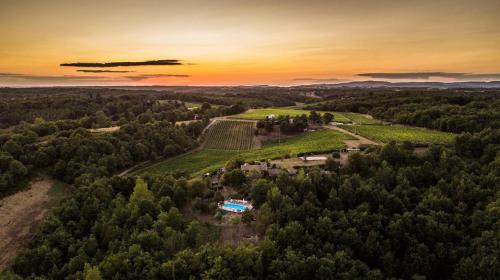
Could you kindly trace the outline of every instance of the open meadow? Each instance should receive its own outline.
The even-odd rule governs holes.
[[[272,115],[278,116],[283,115],[295,116],[304,114],[309,115],[311,111],[309,110],[298,109],[288,108],[265,108],[261,109],[251,109],[243,113],[231,116],[229,118],[239,119],[260,120],[264,120],[267,116]],[[343,115],[343,113],[333,112],[329,112],[334,115],[334,121],[345,123],[350,123],[351,121],[350,119]],[[327,113],[326,111],[316,111],[321,114]]]
[[[346,112],[342,112],[342,116],[343,114],[345,117],[350,119],[353,123],[361,125],[367,125],[378,124],[382,124],[383,122],[377,119],[375,119],[368,115],[359,114],[359,113]]]
[[[369,139],[386,143],[393,141],[400,142],[408,141],[415,144],[434,144],[436,143],[447,144],[452,142],[455,136],[455,134],[422,128],[397,125],[343,125],[340,127],[352,132],[360,135]]]

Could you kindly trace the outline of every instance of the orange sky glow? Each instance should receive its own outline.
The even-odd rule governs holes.
[[[221,0],[207,1],[114,0],[104,1],[23,0],[3,0],[0,12],[0,86],[81,85],[286,85],[317,83],[329,83],[357,80],[436,80],[445,81],[468,80],[500,80],[500,0],[395,1],[391,0],[327,1],[260,1]],[[61,67],[60,63],[91,62],[95,63],[118,62],[135,62],[165,59],[181,60],[181,65],[102,67]],[[408,76],[403,77],[358,76],[364,73],[426,73],[430,72],[446,73],[426,78]],[[107,70],[131,72],[81,72],[76,70]],[[470,74],[461,76],[455,73]]]

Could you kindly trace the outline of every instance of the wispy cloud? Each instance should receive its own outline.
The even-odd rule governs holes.
[[[127,73],[136,72],[134,71],[116,70],[90,70],[80,69],[75,71],[78,71],[76,72],[93,73]]]
[[[83,76],[69,75],[55,76],[33,75],[18,74],[10,73],[0,73],[0,78],[19,79],[23,80],[44,81],[78,81],[93,80],[91,81],[102,79],[106,79],[109,77],[101,76]]]
[[[143,75],[138,75],[126,76],[124,77],[133,81],[139,81],[152,78],[172,77],[177,78],[181,78],[190,77],[190,75],[178,74],[141,74]]]
[[[481,73],[477,74],[473,73],[466,73],[444,72],[387,72],[382,73],[365,73],[357,74],[357,76],[373,78],[384,79],[420,79],[427,80],[433,78],[448,78],[460,80],[479,80],[500,79],[500,73]]]
[[[0,73],[0,77],[12,77],[23,76],[23,74],[9,73]]]
[[[59,66],[82,67],[96,67],[100,68],[111,67],[116,67],[139,66],[147,66],[170,65],[183,65],[183,62],[181,60],[173,59],[166,60],[153,60],[149,61],[129,62],[107,62],[103,63],[95,62],[83,62],[67,63],[63,63]]]
[[[135,82],[155,78],[183,78],[190,77],[189,75],[177,74],[145,74],[122,76],[108,76],[86,75],[63,75],[55,76],[33,75],[14,73],[0,73],[0,82],[20,84],[40,84],[38,83],[47,84],[93,84],[114,83],[112,84],[121,83],[126,83]],[[106,71],[96,73],[109,73]],[[126,72],[132,72],[131,70]]]

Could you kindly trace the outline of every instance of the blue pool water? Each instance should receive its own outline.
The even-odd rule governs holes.
[[[224,203],[224,207],[225,207],[237,210],[239,212],[243,212],[248,207],[240,204],[226,203]]]

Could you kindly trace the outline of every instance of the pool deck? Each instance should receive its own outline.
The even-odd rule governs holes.
[[[244,200],[228,199],[229,200],[224,200],[224,202],[219,204],[219,209],[234,213],[242,213],[245,211],[240,211],[242,210],[224,206],[227,204],[233,204],[240,205],[246,209],[251,210],[253,209],[253,206],[248,201]]]

